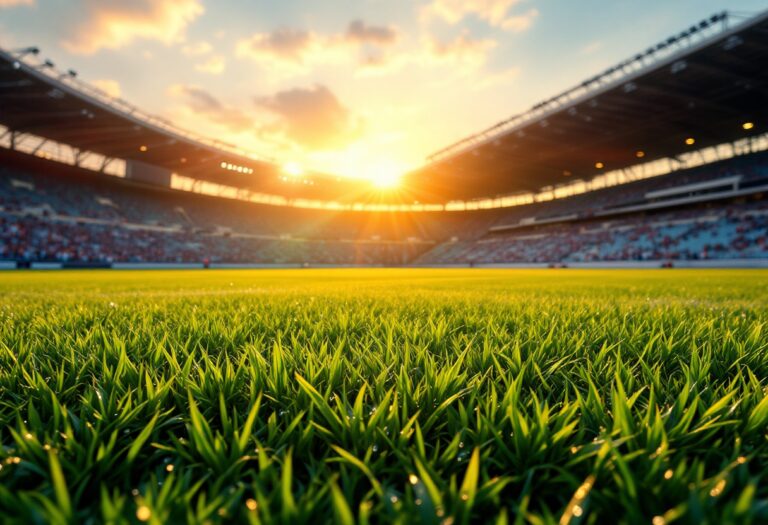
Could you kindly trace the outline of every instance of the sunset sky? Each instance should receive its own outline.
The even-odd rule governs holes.
[[[373,178],[418,167],[429,153],[549,97],[707,16],[727,8],[748,16],[768,7],[768,2],[751,0],[600,1],[592,0],[97,0],[0,0],[0,45],[7,48],[35,45],[61,69],[75,68],[81,78],[198,134],[218,138],[278,162],[341,175]]]

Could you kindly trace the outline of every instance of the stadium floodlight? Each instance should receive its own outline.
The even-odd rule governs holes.
[[[70,69],[63,73],[58,77],[59,80],[63,80],[68,78],[70,79],[74,79],[77,77],[77,73],[74,69]]]
[[[754,128],[754,123],[752,122],[745,122],[744,124],[743,122],[742,128],[745,130],[750,130]]]
[[[30,54],[34,55],[38,55],[40,51],[38,47],[34,46],[23,48],[15,50],[14,54],[20,59]]]

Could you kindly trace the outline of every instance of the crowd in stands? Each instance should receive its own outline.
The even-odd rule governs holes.
[[[385,241],[356,241],[271,239],[234,235],[205,234],[188,230],[159,230],[122,227],[107,223],[64,220],[0,213],[0,260],[11,260],[45,262],[130,262],[199,263],[203,261],[218,263],[292,264],[365,265],[403,265],[433,245],[432,244]]]
[[[77,172],[64,175],[0,166],[0,260],[43,262],[113,262],[218,263],[365,265],[403,265],[434,245],[430,238],[446,235],[438,230],[439,222],[419,223],[411,214],[339,212],[270,206],[143,186],[108,176]]]
[[[567,198],[505,209],[464,212],[377,212],[316,210],[255,204],[142,185],[112,177],[71,169],[0,165],[0,260],[106,262],[200,262],[286,264],[370,265],[588,262],[593,261],[767,258],[768,203],[762,198],[724,200],[639,213],[597,217],[602,212],[642,202],[647,192],[738,175],[746,186],[768,184],[768,153],[761,153]],[[535,224],[542,219],[574,215],[551,224]],[[501,231],[490,230],[493,225],[512,226]]]
[[[424,264],[561,263],[607,261],[659,261],[768,258],[768,201],[762,198],[753,202],[732,201],[664,212],[642,213],[611,219],[567,222],[522,228],[506,233],[485,236],[481,239],[442,244],[420,258],[418,262]]]

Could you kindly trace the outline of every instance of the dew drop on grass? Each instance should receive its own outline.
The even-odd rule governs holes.
[[[718,481],[718,483],[711,489],[710,494],[710,496],[715,497],[717,497],[721,495],[724,490],[726,485],[726,479],[722,479]]]
[[[136,512],[136,516],[139,521],[148,521],[151,517],[152,513],[148,506],[139,506]]]

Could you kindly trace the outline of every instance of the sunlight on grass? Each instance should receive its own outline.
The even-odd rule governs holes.
[[[0,274],[0,514],[7,523],[127,522],[360,523],[624,523],[759,522],[768,520],[768,486],[759,478],[768,466],[768,336],[768,273],[757,271],[272,270],[268,271],[16,272]]]

